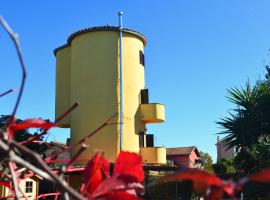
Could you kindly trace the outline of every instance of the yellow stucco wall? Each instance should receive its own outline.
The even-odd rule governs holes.
[[[76,142],[95,129],[108,118],[117,112],[117,105],[118,101],[117,92],[117,54],[118,36],[116,32],[111,32],[106,31],[102,32],[91,32],[83,34],[73,39],[71,45],[71,102],[79,102],[80,106],[71,114],[71,144]],[[80,158],[91,157],[94,151],[103,151],[106,158],[112,161],[116,158],[118,150],[118,144],[117,125],[113,124],[105,127],[87,141],[89,147]],[[117,118],[111,122],[118,123]]]
[[[145,70],[144,66],[140,64],[139,59],[139,50],[144,51],[144,46],[143,42],[136,37],[130,34],[123,34],[123,114],[123,150],[126,150],[139,153],[139,136],[138,138],[139,131],[145,131],[145,125],[140,119],[139,113],[140,97],[140,92],[145,86]]]
[[[55,117],[56,119],[61,115],[71,106],[70,103],[70,52],[70,48],[68,47],[57,52],[56,67],[56,94],[55,105],[56,103],[55,110]],[[59,125],[66,127],[70,127],[70,116],[72,115],[67,115],[64,119],[59,122]]]

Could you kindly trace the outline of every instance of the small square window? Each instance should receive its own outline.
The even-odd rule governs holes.
[[[145,65],[145,61],[144,54],[140,49],[139,53],[140,65],[141,63],[144,67]]]
[[[33,182],[31,181],[26,181],[25,186],[25,192],[28,193],[32,193],[33,191]]]

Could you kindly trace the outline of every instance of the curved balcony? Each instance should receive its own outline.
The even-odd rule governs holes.
[[[149,104],[140,104],[140,106],[141,120],[145,123],[159,123],[164,122],[165,118],[165,109],[164,105],[157,103],[151,103]]]
[[[160,147],[142,147],[144,148],[140,148],[140,155],[142,156],[144,164],[166,164],[166,148]]]

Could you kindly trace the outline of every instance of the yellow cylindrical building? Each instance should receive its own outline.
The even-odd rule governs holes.
[[[68,39],[67,44],[55,50],[56,60],[56,118],[62,114],[75,102],[79,102],[80,106],[75,110],[69,116],[59,123],[62,127],[71,127],[71,136],[70,141],[71,145],[75,143],[95,129],[107,119],[115,113],[119,114],[120,106],[120,92],[119,53],[119,27],[104,26],[106,27],[97,27],[81,30],[71,35]],[[137,32],[129,29],[123,29],[123,48],[122,52],[123,64],[123,141],[123,150],[135,152],[139,153],[139,137],[146,132],[145,123],[141,116],[142,108],[140,108],[141,100],[141,90],[145,89],[144,66],[144,48],[146,44],[146,40],[144,36]],[[95,151],[99,151],[104,152],[104,156],[112,162],[115,160],[120,150],[120,119],[118,114],[110,123],[87,141],[89,148],[81,157],[82,159],[91,157]],[[160,122],[164,120],[164,109],[160,109],[160,113],[155,112],[158,117]],[[73,155],[77,150],[73,150]]]

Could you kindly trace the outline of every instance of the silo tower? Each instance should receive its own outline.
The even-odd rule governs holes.
[[[144,50],[146,44],[146,40],[144,36],[136,31],[125,28],[121,29],[122,33],[122,62],[123,60],[122,76],[120,76],[120,60],[119,27],[107,26],[101,26],[84,29],[74,33],[67,39],[67,43],[54,51],[56,58],[56,118],[63,113],[75,102],[79,102],[79,107],[67,117],[58,124],[63,127],[69,127],[71,130],[70,143],[73,144],[95,129],[103,122],[115,113],[118,115],[111,121],[111,125],[108,125],[88,140],[89,149],[80,158],[90,158],[96,150],[104,152],[104,156],[112,162],[115,160],[120,150],[120,104],[122,103],[123,112],[122,135],[122,148],[123,150],[141,153],[146,163],[162,163],[166,162],[166,152],[164,148],[158,148],[153,146],[153,135],[146,133],[146,123],[156,123],[163,122],[165,117],[163,104],[153,103],[149,103],[148,98],[148,90],[145,86],[145,73]],[[120,102],[120,89],[122,89],[122,102]],[[120,84],[120,78],[122,78],[122,87]]]

